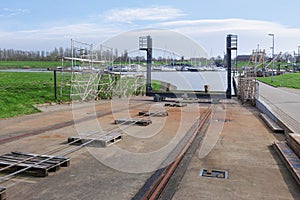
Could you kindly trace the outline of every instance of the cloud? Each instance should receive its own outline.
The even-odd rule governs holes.
[[[159,23],[158,25],[163,27],[184,28],[191,28],[193,27],[198,30],[197,32],[212,32],[231,31],[235,31],[252,30],[267,31],[271,29],[269,28],[280,30],[284,28],[286,28],[285,27],[279,24],[273,22],[254,20],[241,19],[235,18],[231,18],[233,19],[216,19],[194,20],[184,20],[167,22]]]
[[[158,20],[160,21],[174,19],[186,15],[180,10],[175,8],[163,6],[151,6],[153,7],[141,8],[132,8],[118,9],[114,9],[107,11],[103,14],[104,18],[106,21],[115,22],[127,22],[129,23],[133,21],[143,21]]]
[[[257,48],[258,44],[263,49],[269,50],[271,43],[270,37],[268,37],[268,33],[275,33],[276,52],[293,51],[300,43],[300,28],[293,28],[274,22],[259,20],[255,20],[235,18],[231,18],[229,19],[212,19],[190,20],[179,20],[157,23],[158,27],[170,28],[197,40],[207,50],[211,49],[214,54],[222,55],[225,50],[225,38],[227,34],[234,34],[238,35],[238,52],[244,54],[250,54],[252,50]]]
[[[267,33],[275,33],[275,53],[288,51],[291,52],[295,50],[300,43],[300,28],[291,28],[275,22],[233,18],[235,19],[214,19],[192,20],[181,20],[155,21],[151,24],[151,28],[166,29],[172,30],[184,35],[194,40],[207,51],[208,55],[223,55],[225,50],[225,39],[227,34],[238,34],[238,54],[250,54],[253,49],[256,49],[258,44],[262,49],[266,49],[268,54],[270,50],[271,40]],[[56,47],[62,46],[66,47],[70,46],[70,38],[88,43],[99,44],[112,37],[133,29],[145,28],[147,25],[136,24],[133,26],[120,26],[118,22],[107,23],[103,21],[98,21],[93,23],[77,23],[57,26],[47,25],[42,26],[46,28],[34,29],[30,29],[19,31],[0,31],[0,42],[2,48],[29,49],[52,49]],[[160,40],[154,38],[153,44],[158,45]],[[174,39],[175,43],[180,43],[179,39]],[[135,40],[132,45],[137,45]],[[130,20],[136,20],[132,16]],[[129,48],[125,44],[124,49]],[[146,20],[148,15],[143,18]],[[145,32],[145,35],[150,34]]]
[[[102,41],[120,32],[123,31],[114,27],[104,26],[100,26],[96,24],[90,23],[80,23],[78,24],[72,24],[64,26],[56,26],[38,29],[31,29],[19,31],[9,32],[0,31],[0,43],[2,44],[2,48],[8,48],[21,49],[34,50],[38,49],[47,50],[51,50],[55,47],[59,47],[61,46],[66,47],[70,47],[70,39],[80,40],[80,41],[93,44],[98,44]]]
[[[24,15],[29,13],[31,12],[27,9],[23,9],[19,8],[15,9],[6,8],[2,8],[1,10],[0,8],[0,17],[12,17],[20,15]]]

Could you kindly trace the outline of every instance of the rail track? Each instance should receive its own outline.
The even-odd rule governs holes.
[[[166,192],[167,185],[177,169],[180,163],[183,159],[187,152],[191,147],[192,144],[197,147],[199,143],[199,140],[195,140],[197,136],[201,132],[205,131],[206,126],[209,122],[209,120],[214,109],[216,109],[216,105],[211,105],[206,111],[198,120],[196,123],[196,127],[193,132],[189,137],[175,158],[173,162],[165,167],[158,170],[151,176],[145,184],[140,190],[133,198],[133,200],[141,200],[139,199],[146,200],[167,199],[174,194],[176,189],[173,186],[171,192]],[[184,172],[180,172],[182,176],[183,176]],[[170,196],[166,199],[166,195]],[[200,140],[201,138],[204,136],[200,136]],[[184,164],[187,166],[187,163]],[[194,150],[192,153],[193,154]]]

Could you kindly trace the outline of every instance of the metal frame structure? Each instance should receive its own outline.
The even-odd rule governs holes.
[[[152,39],[150,35],[146,36],[143,36],[139,38],[139,49],[141,50],[145,50],[147,53],[147,73],[146,90],[146,95],[149,96],[151,92],[152,89],[151,84],[151,73],[152,55]]]
[[[95,45],[77,41],[75,40],[71,40],[71,45],[72,57],[63,57],[62,62],[62,67],[65,61],[71,61],[71,67],[63,67],[61,71],[60,96],[60,102],[65,94],[70,96],[70,101],[82,101],[80,102],[102,99],[110,99],[116,97],[130,96],[140,94],[144,95],[145,87],[145,80],[144,76],[138,75],[131,75],[119,73],[118,72],[112,73],[108,72],[108,66],[113,66],[114,61],[113,48],[102,45],[95,49]],[[70,89],[66,94],[66,87]]]
[[[226,47],[227,57],[226,55],[227,61],[226,59],[227,67],[227,87],[228,85],[226,92],[226,97],[227,99],[231,99],[232,95],[232,91],[231,87],[232,83],[232,76],[231,71],[232,73],[231,60],[231,52],[232,50],[236,50],[237,52],[237,35],[233,35],[229,34],[226,38]]]
[[[71,49],[72,53],[71,62],[72,62],[71,69],[72,74],[71,79],[71,86],[70,99],[77,101],[85,101],[93,99],[96,99],[98,92],[99,84],[99,80],[101,76],[101,65],[97,66],[96,63],[101,63],[96,61],[97,55],[94,50],[93,45],[73,40],[71,40]]]

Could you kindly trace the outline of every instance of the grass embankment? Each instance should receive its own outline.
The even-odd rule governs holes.
[[[39,112],[39,110],[34,107],[35,104],[39,104],[47,102],[55,102],[54,94],[53,73],[30,73],[4,72],[0,72],[0,118],[5,118]]]
[[[0,61],[0,69],[13,69],[30,68],[55,68],[62,65],[61,61]],[[67,62],[63,64],[67,66],[71,66],[71,63],[69,62]]]
[[[0,118],[5,118],[29,114],[38,112],[40,111],[33,106],[39,104],[50,102],[55,102],[54,89],[54,79],[53,72],[36,73],[34,72],[0,72]],[[63,89],[63,97],[62,101],[69,101],[70,86],[65,86]],[[128,95],[135,95],[144,94],[145,87],[141,87],[134,91],[133,89],[128,91]],[[63,77],[57,74],[57,90],[58,98],[60,99],[59,93],[60,89],[60,79]],[[64,74],[64,83],[68,82],[71,78]],[[110,98],[109,94],[100,94],[100,98]],[[130,88],[133,88],[134,79],[128,83]],[[157,84],[155,88],[159,89],[160,85],[158,81],[156,81]],[[102,81],[106,82],[108,79],[103,76],[104,79]]]
[[[258,80],[273,86],[278,87],[286,87],[291,88],[300,89],[300,73],[292,73],[290,74],[285,74],[273,77],[273,83],[272,81],[272,77],[261,77],[257,78]]]

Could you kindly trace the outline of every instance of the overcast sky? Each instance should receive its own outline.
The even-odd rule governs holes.
[[[227,34],[238,34],[238,54],[248,54],[259,45],[261,49],[266,49],[267,54],[271,54],[272,39],[267,33],[275,33],[275,53],[288,51],[292,53],[297,50],[300,43],[300,0],[281,1],[267,0],[255,0],[249,1],[237,0],[189,0],[185,1],[179,0],[142,1],[138,0],[125,1],[83,0],[0,0],[0,48],[10,48],[26,50],[51,50],[55,47],[70,47],[71,38],[84,42],[96,44],[104,43],[114,37],[132,30],[141,29],[161,29],[174,31],[186,37],[195,42],[205,50],[207,54],[212,56],[223,55],[225,51],[225,39]],[[131,49],[125,44],[118,44],[127,49]],[[153,41],[154,46],[159,46],[157,42]],[[173,42],[179,42],[175,38]]]

